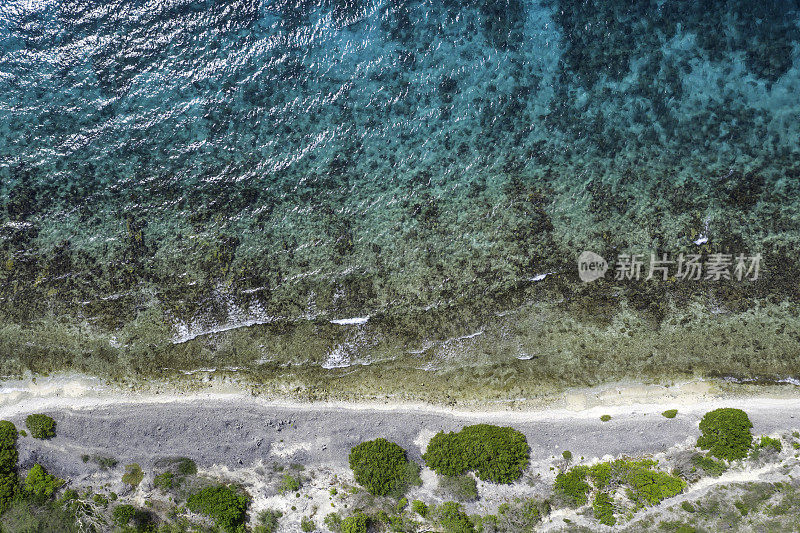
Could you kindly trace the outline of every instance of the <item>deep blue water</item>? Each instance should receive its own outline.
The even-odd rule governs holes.
[[[565,312],[613,314],[622,300],[655,322],[664,321],[666,302],[709,298],[739,312],[763,298],[795,301],[800,264],[794,252],[800,242],[800,12],[799,2],[498,0],[438,1],[295,0],[271,1],[4,1],[0,7],[0,312],[6,325],[24,327],[44,319],[84,325],[91,334],[143,342],[136,323],[155,337],[180,342],[239,327],[363,318],[377,330],[307,348],[327,361],[352,360],[362,348],[459,338],[483,330],[506,311],[539,302],[565,302]],[[697,251],[704,236],[706,251],[764,253],[766,268],[761,284],[696,286],[675,291],[663,285],[601,283],[588,287],[578,281],[574,258],[585,248],[610,257],[622,251],[678,253]],[[252,335],[273,342],[286,331],[258,331]],[[506,341],[523,333],[503,330]]]

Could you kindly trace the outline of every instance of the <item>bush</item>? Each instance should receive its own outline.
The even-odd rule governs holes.
[[[666,418],[670,419],[675,418],[679,410],[675,409],[671,409],[663,412],[662,415]]]
[[[282,479],[279,488],[279,492],[282,494],[299,491],[301,484],[300,479],[292,476],[288,474],[285,474]]]
[[[600,417],[600,419],[601,421],[606,422],[611,420],[612,419],[611,415],[605,414]]]
[[[608,486],[624,486],[628,488],[628,496],[640,506],[657,504],[664,499],[680,493],[687,484],[678,477],[653,469],[657,462],[649,460],[632,461],[628,460],[617,460],[611,462],[601,463],[591,466],[576,466],[568,471],[557,475],[554,488],[554,492],[567,498],[571,504],[579,506],[586,504],[592,488],[589,481],[594,484],[594,489],[601,491]]]
[[[480,522],[484,523],[490,521],[503,526],[503,531],[534,531],[537,524],[541,521],[542,517],[549,513],[550,509],[548,502],[530,498],[515,498],[511,504],[506,503],[501,505],[498,509],[498,516],[491,519],[485,519]]]
[[[144,510],[138,509],[131,505],[123,504],[115,507],[112,513],[112,519],[114,523],[125,531],[131,531],[128,527],[133,526],[135,531],[153,531],[153,524],[154,520],[152,515],[148,512]]]
[[[128,526],[135,516],[137,512],[135,506],[125,504],[116,506],[113,511],[112,516],[114,523],[120,527]]]
[[[166,492],[173,488],[174,484],[174,474],[171,472],[165,472],[154,477],[153,481],[153,485],[157,488],[161,490],[162,492]]]
[[[573,457],[572,453],[570,451],[566,450],[562,452],[562,457],[567,461],[571,461]]]
[[[606,492],[598,492],[595,497],[592,506],[595,518],[603,524],[610,526],[615,525],[616,519],[614,516],[614,509],[613,500]]]
[[[309,533],[313,532],[316,528],[315,523],[308,517],[303,517],[301,520],[301,530],[305,533]]]
[[[258,524],[254,530],[254,533],[274,533],[278,531],[279,520],[282,516],[281,512],[277,510],[265,510],[260,513],[258,517]]]
[[[338,513],[334,512],[326,515],[323,522],[329,530],[336,532],[340,532],[342,527],[342,519]],[[267,533],[272,533],[271,531]]]
[[[460,501],[470,501],[478,498],[477,484],[474,478],[467,474],[456,476],[441,476],[439,479],[439,489],[446,495]]]
[[[24,492],[39,502],[43,502],[51,498],[57,489],[63,485],[64,481],[47,473],[41,465],[35,464],[30,470],[27,475],[23,486]]]
[[[475,533],[475,528],[469,518],[462,510],[460,504],[450,501],[442,504],[437,510],[437,517],[438,521],[445,533]]]
[[[225,485],[218,485],[205,488],[189,496],[187,500],[187,507],[193,512],[203,514],[212,518],[217,526],[228,533],[235,533],[242,531],[249,499],[245,496]]]
[[[414,500],[411,505],[413,511],[417,513],[420,516],[424,518],[428,515],[428,507],[425,503],[420,500]]]
[[[375,440],[364,442],[352,448],[349,457],[349,464],[354,473],[356,482],[363,486],[373,495],[385,496],[391,494],[399,496],[406,491],[409,483],[409,477],[414,475],[411,471],[414,467],[407,459],[405,450],[395,443],[380,438]]]
[[[573,468],[566,472],[559,473],[556,477],[554,491],[559,494],[566,497],[572,505],[579,506],[586,504],[588,501],[588,493],[591,489],[590,485],[586,482],[586,476],[589,471],[588,467],[583,466],[579,466]]]
[[[0,514],[4,513],[12,504],[16,491],[17,480],[16,471],[18,456],[16,445],[18,434],[17,430],[13,423],[9,421],[0,421]]]
[[[765,448],[769,447],[774,449],[775,451],[780,452],[782,451],[782,444],[779,439],[773,438],[766,436],[762,436],[758,445],[759,448]]]
[[[358,513],[341,521],[341,533],[367,533],[368,520],[367,516],[362,513]]]
[[[423,457],[429,467],[441,475],[456,476],[473,470],[479,479],[499,483],[510,483],[519,479],[529,463],[530,449],[523,434],[509,427],[502,427],[485,424],[464,427],[459,433],[438,433],[431,440]]]
[[[135,487],[139,485],[143,479],[144,474],[141,468],[137,463],[126,465],[125,470],[126,470],[122,477],[122,482]]]
[[[18,437],[18,432],[15,426],[12,422],[3,419],[0,423],[0,448],[15,448]]]
[[[702,449],[709,450],[712,455],[720,459],[733,460],[745,458],[752,443],[752,435],[750,430],[753,426],[746,413],[740,409],[728,408],[721,408],[706,413],[700,422],[699,426],[702,434],[697,442],[697,446]]]
[[[25,425],[30,432],[33,438],[42,439],[48,439],[55,436],[56,422],[50,417],[43,414],[32,414],[26,417]]]
[[[707,474],[713,477],[718,477],[727,470],[727,466],[723,463],[715,460],[698,454],[692,457],[692,463],[697,467],[702,469]]]

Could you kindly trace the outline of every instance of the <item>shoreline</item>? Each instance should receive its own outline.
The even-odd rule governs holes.
[[[684,412],[698,412],[720,407],[740,406],[744,402],[751,408],[783,407],[796,404],[800,407],[800,387],[786,384],[754,386],[743,384],[732,385],[718,380],[695,379],[669,385],[623,382],[591,387],[569,389],[544,401],[514,400],[465,405],[445,406],[418,401],[370,400],[349,401],[345,400],[302,400],[267,394],[257,394],[247,389],[245,384],[218,382],[205,383],[206,389],[181,391],[166,383],[150,382],[148,386],[165,388],[147,391],[133,390],[88,375],[65,374],[53,376],[39,376],[28,379],[0,381],[0,416],[11,416],[27,410],[68,409],[78,410],[127,405],[239,403],[256,407],[316,411],[342,410],[384,412],[412,412],[468,419],[493,417],[514,421],[532,421],[557,418],[589,418],[607,414],[646,414],[659,413],[667,408],[678,408]],[[505,409],[492,409],[491,405],[505,404]]]

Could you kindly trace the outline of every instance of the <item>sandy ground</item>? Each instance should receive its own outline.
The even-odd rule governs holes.
[[[576,456],[594,457],[608,455],[655,453],[697,436],[699,418],[710,409],[723,406],[745,408],[754,424],[753,434],[796,428],[800,422],[793,419],[800,410],[800,398],[715,398],[704,392],[692,395],[686,392],[658,403],[634,403],[577,408],[557,408],[535,411],[458,411],[422,405],[307,403],[291,403],[258,398],[241,392],[225,390],[190,394],[132,394],[83,379],[54,378],[46,382],[40,378],[36,384],[19,382],[0,388],[0,418],[12,420],[23,428],[24,416],[32,412],[46,412],[58,422],[58,436],[47,443],[35,442],[30,446],[50,448],[51,461],[58,461],[63,473],[79,474],[85,467],[71,464],[83,453],[104,452],[124,461],[149,463],[156,456],[189,456],[202,465],[224,465],[232,468],[260,461],[279,460],[304,463],[346,463],[349,448],[362,441],[384,436],[399,443],[418,461],[430,437],[440,430],[457,430],[466,424],[485,423],[512,426],[525,434],[532,449],[532,462],[569,450]],[[669,407],[680,410],[676,419],[665,419],[660,413]],[[604,390],[596,396],[628,396],[628,391],[613,395]],[[603,413],[612,415],[612,420],[604,423],[599,418]]]
[[[300,463],[320,474],[300,512],[311,505],[331,507],[327,493],[334,477],[351,483],[347,460],[352,445],[381,436],[401,444],[417,462],[431,437],[438,431],[457,430],[468,424],[483,423],[512,426],[525,434],[531,447],[531,464],[547,471],[563,450],[570,450],[576,458],[655,454],[674,446],[691,445],[699,435],[698,422],[706,411],[723,406],[744,408],[754,423],[753,434],[771,434],[800,428],[794,414],[800,413],[800,398],[719,398],[694,382],[670,389],[669,395],[651,403],[631,403],[631,391],[607,389],[570,400],[567,395],[559,408],[535,411],[456,411],[421,405],[289,403],[259,398],[229,389],[190,394],[132,394],[86,379],[54,378],[32,382],[7,382],[0,390],[0,418],[12,420],[22,429],[25,415],[35,412],[50,414],[57,422],[57,437],[45,442],[24,437],[19,443],[21,468],[39,462],[56,475],[89,484],[97,475],[97,465],[80,459],[85,453],[116,457],[120,465],[138,462],[147,473],[159,458],[181,456],[193,458],[204,473],[238,480],[255,491],[254,508],[283,507],[288,503],[260,486],[255,472],[266,465]],[[424,484],[412,497],[435,494],[435,475],[423,469]],[[680,410],[675,419],[665,419],[660,413],[669,407]],[[489,491],[502,492],[509,488],[479,484],[482,495]],[[610,422],[601,422],[601,414],[613,415]],[[604,397],[616,401],[597,402]]]

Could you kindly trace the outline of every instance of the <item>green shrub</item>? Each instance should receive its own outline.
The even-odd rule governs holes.
[[[473,470],[479,479],[499,483],[510,483],[519,479],[529,463],[530,449],[523,434],[509,427],[502,427],[485,424],[464,427],[460,432],[439,433],[432,438],[423,457],[428,466],[441,475],[456,476]]]
[[[314,531],[316,527],[313,521],[308,517],[303,517],[301,520],[301,530],[305,533],[310,533]]]
[[[685,511],[691,513],[697,512],[693,504],[687,501],[685,501],[681,503],[681,508]]]
[[[18,432],[15,426],[12,422],[3,419],[0,423],[0,448],[15,448],[18,437]]]
[[[187,507],[193,512],[203,514],[212,518],[217,526],[228,533],[235,533],[242,531],[249,499],[245,496],[225,485],[217,485],[215,486],[207,487],[189,496],[187,500]]]
[[[115,507],[112,513],[113,522],[120,527],[128,526],[134,518],[137,511],[135,507],[127,504],[123,504]]]
[[[342,520],[341,516],[337,513],[333,512],[326,515],[323,522],[329,530],[336,532],[340,532],[342,528]],[[272,533],[271,531],[267,533]]]
[[[644,466],[640,463],[632,463],[625,479],[631,490],[629,495],[631,499],[643,505],[647,504],[652,505],[658,504],[665,499],[676,495],[683,491],[686,485],[684,481],[677,477],[661,471],[653,470],[648,466]]]
[[[144,474],[139,464],[135,463],[126,465],[125,472],[122,477],[122,482],[135,487],[139,485],[143,479]]]
[[[605,414],[600,417],[600,419],[601,421],[606,422],[611,420],[612,419],[611,415]]]
[[[358,513],[341,521],[341,533],[367,533],[368,520],[367,516],[362,513]]]
[[[301,485],[300,478],[292,476],[286,473],[282,478],[279,488],[279,492],[282,494],[299,491]]]
[[[463,511],[459,503],[450,501],[451,502],[445,502],[437,508],[437,520],[445,533],[475,533],[475,528],[469,518]]]
[[[670,409],[663,412],[662,415],[666,418],[670,419],[675,418],[679,410],[675,409]]]
[[[0,421],[0,515],[10,508],[15,497],[17,481],[16,472],[18,457],[16,446],[18,435],[17,429],[11,421]]]
[[[498,509],[498,516],[493,518],[486,517],[480,521],[483,526],[490,522],[494,522],[503,526],[503,531],[534,531],[537,525],[541,520],[550,510],[549,503],[532,498],[515,498],[512,503],[503,503]]]
[[[42,439],[48,439],[55,436],[56,422],[50,417],[43,414],[32,414],[27,416],[25,423],[33,438]]]
[[[687,485],[680,478],[652,468],[658,463],[648,460],[632,461],[628,460],[618,460],[610,462],[596,464],[591,467],[577,466],[556,476],[554,492],[567,498],[570,503],[577,506],[586,504],[592,488],[589,481],[593,482],[595,490],[602,490],[608,486],[624,486],[628,488],[628,496],[640,505],[654,505],[666,498],[680,493]]]
[[[57,489],[63,485],[64,481],[47,473],[41,465],[35,464],[30,470],[27,475],[23,487],[24,492],[33,498],[37,501],[42,502],[51,498]]]
[[[761,436],[760,441],[758,444],[758,447],[763,449],[768,447],[773,449],[778,452],[782,452],[782,444],[779,439],[773,438],[766,436]]]
[[[727,466],[723,463],[696,453],[692,458],[692,463],[697,467],[702,469],[707,474],[713,477],[718,477],[727,470]]]
[[[153,485],[157,488],[161,490],[162,492],[166,492],[173,488],[174,484],[174,474],[171,472],[165,472],[154,477],[153,481]]]
[[[82,458],[84,462],[91,461],[95,463],[99,466],[101,470],[107,470],[116,466],[118,462],[115,458],[107,456],[97,455],[83,455]]]
[[[594,498],[592,506],[595,518],[603,524],[610,526],[615,525],[616,519],[614,516],[614,507],[613,500],[606,492],[598,492]]]
[[[13,474],[7,474],[0,476],[0,515],[4,513],[9,508],[13,502],[16,494],[16,476]]]
[[[580,506],[588,503],[588,494],[591,488],[586,481],[586,477],[589,471],[588,467],[583,466],[579,466],[571,469],[566,472],[559,473],[556,477],[554,488],[556,493],[566,497],[572,505]]]
[[[424,518],[428,515],[428,506],[423,502],[419,500],[414,500],[411,505],[413,511],[417,513],[420,516]]]
[[[742,459],[746,456],[752,442],[752,436],[750,430],[753,426],[746,413],[740,409],[728,408],[721,408],[706,413],[700,422],[701,437],[697,440],[697,446],[703,449],[709,450],[712,455],[718,458],[728,460]]]
[[[404,449],[395,443],[380,438],[375,440],[364,442],[352,448],[349,457],[349,464],[354,473],[356,482],[366,488],[371,494],[383,496],[391,494],[400,495],[406,491],[409,483],[410,465]]]
[[[565,460],[570,461],[572,460],[573,456],[571,452],[567,450],[566,450],[562,452],[562,456]]]
[[[254,530],[254,533],[274,533],[278,531],[279,520],[282,516],[281,512],[277,510],[265,510],[258,514],[258,524]]]
[[[446,494],[460,501],[470,501],[478,498],[477,484],[474,478],[467,474],[463,474],[458,476],[440,476],[439,481],[439,488]]]
[[[187,458],[183,457],[179,458],[175,461],[175,469],[179,475],[184,476],[192,475],[196,474],[198,470],[196,464],[194,460]]]

